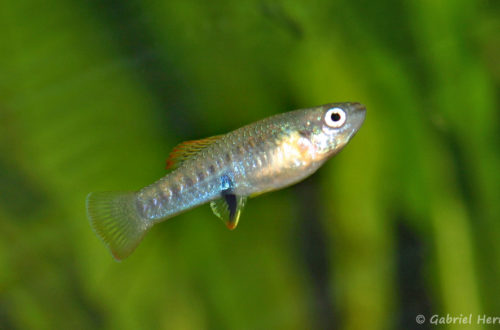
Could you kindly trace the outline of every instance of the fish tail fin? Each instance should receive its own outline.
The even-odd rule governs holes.
[[[91,225],[96,234],[100,237],[110,250],[114,258],[119,261],[129,256],[135,249],[151,226],[139,213],[136,206],[136,194],[133,192],[95,192],[88,195],[86,201],[87,214]]]

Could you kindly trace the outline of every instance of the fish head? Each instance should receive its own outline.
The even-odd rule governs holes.
[[[309,145],[309,153],[315,162],[319,162],[324,161],[341,150],[357,132],[360,128],[364,121],[366,112],[365,106],[359,103],[349,102],[344,103],[331,103],[309,109],[303,112],[301,135],[308,139]]]

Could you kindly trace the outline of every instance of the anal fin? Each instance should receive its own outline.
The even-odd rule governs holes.
[[[231,193],[223,192],[221,198],[211,202],[210,205],[214,214],[218,217],[225,222],[226,226],[231,230],[235,229],[237,227],[242,210],[246,202],[247,198],[246,196],[238,196]]]

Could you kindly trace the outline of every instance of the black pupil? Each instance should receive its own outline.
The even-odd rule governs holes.
[[[341,118],[340,114],[337,112],[333,112],[331,115],[331,120],[335,122],[339,121]]]

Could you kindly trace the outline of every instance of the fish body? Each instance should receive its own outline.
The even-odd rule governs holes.
[[[110,249],[114,257],[118,260],[125,258],[133,251],[144,235],[153,225],[197,206],[210,202],[213,212],[223,220],[230,229],[235,229],[247,198],[291,185],[311,175],[328,159],[342,149],[360,128],[365,118],[365,107],[358,103],[332,103],[312,108],[297,110],[273,116],[243,127],[226,134],[200,140],[185,142],[173,149],[166,166],[174,170],[156,182],[136,192],[114,192],[90,193],[87,199],[87,211],[92,227]]]

